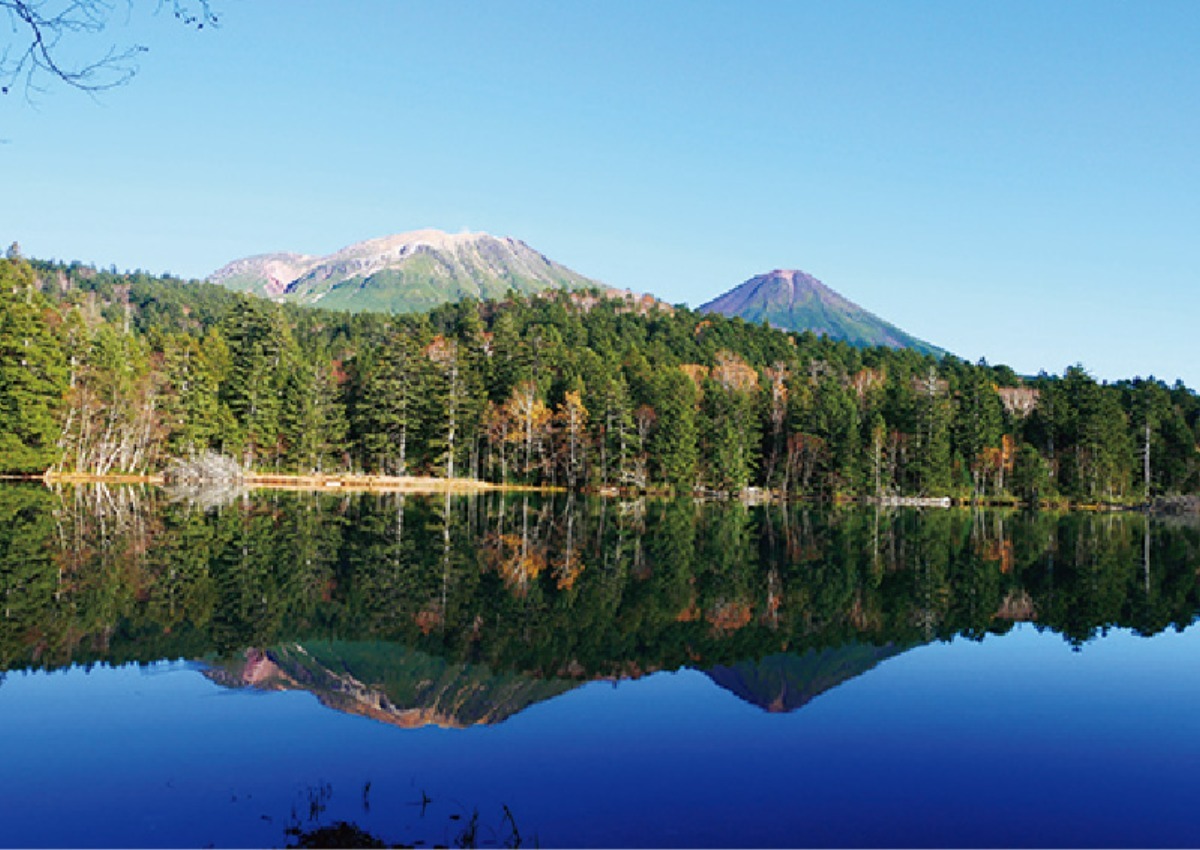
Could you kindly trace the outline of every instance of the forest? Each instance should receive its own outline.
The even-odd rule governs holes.
[[[809,333],[791,333],[639,298],[562,291],[498,301],[450,303],[420,315],[353,314],[287,306],[172,277],[23,259],[15,245],[0,262],[0,473],[41,475],[47,471],[96,475],[160,473],[172,460],[217,451],[253,471],[440,475],[596,492],[739,493],[756,486],[790,497],[833,499],[917,496],[1014,503],[1137,503],[1156,496],[1200,492],[1200,398],[1191,388],[1147,377],[1102,383],[1076,365],[1057,375],[1019,376],[1011,368],[887,348],[858,348]]]

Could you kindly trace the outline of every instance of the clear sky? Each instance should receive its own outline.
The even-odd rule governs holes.
[[[55,86],[29,103],[21,91],[0,98],[0,242],[19,241],[27,255],[201,277],[240,256],[280,250],[320,254],[366,238],[426,227],[511,235],[587,276],[694,306],[772,268],[800,268],[889,321],[962,357],[1057,373],[1077,361],[1105,380],[1147,374],[1200,386],[1200,2],[970,2],[731,2],[693,0],[542,2],[212,0],[222,26],[193,32],[139,0],[85,47],[141,42],[151,47],[130,84],[93,98]]]

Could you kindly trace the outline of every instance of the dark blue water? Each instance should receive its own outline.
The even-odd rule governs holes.
[[[9,674],[0,687],[2,841],[10,846],[283,846],[288,823],[308,824],[316,801],[318,821],[351,820],[392,841],[454,842],[477,809],[479,843],[511,841],[514,832],[501,807],[508,806],[524,842],[548,846],[1048,846],[1196,846],[1200,841],[1195,805],[1200,777],[1200,630],[1143,638],[1119,629],[1075,652],[1061,638],[1024,625],[1004,635],[913,648],[828,691],[792,713],[773,714],[748,704],[694,670],[654,674],[635,681],[593,682],[490,726],[405,729],[331,710],[306,693],[231,690],[210,682],[191,662]]]

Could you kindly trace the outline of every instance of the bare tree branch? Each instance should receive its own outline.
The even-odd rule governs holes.
[[[111,46],[94,54],[95,58],[80,60],[65,59],[70,36],[96,36],[105,29],[121,4],[131,9],[133,0],[120,4],[111,0],[0,0],[0,21],[7,17],[9,37],[0,54],[0,93],[5,94],[18,87],[23,87],[27,95],[45,90],[45,83],[57,81],[84,92],[95,93],[125,84],[137,71],[137,57],[148,49],[144,45]],[[156,13],[168,8],[181,24],[198,30],[218,25],[218,19],[208,0],[157,0]]]

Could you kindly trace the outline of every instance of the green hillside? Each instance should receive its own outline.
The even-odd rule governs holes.
[[[600,284],[552,261],[519,240],[480,233],[449,234],[433,230],[423,230],[357,243],[324,257],[290,254],[266,254],[234,261],[211,275],[209,280],[234,290],[247,292],[278,301],[318,306],[339,311],[405,313],[424,312],[439,305],[468,298],[482,300],[503,298],[510,290],[527,296],[550,289],[592,288]]]

